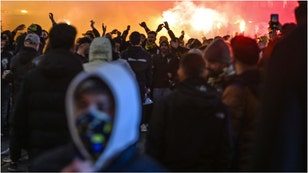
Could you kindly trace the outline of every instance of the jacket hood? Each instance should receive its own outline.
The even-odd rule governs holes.
[[[141,104],[137,82],[131,72],[121,65],[116,63],[107,63],[89,72],[83,72],[76,76],[70,84],[66,96],[66,102],[67,104],[66,108],[70,132],[74,143],[80,152],[84,157],[89,159],[90,156],[80,139],[76,126],[76,114],[74,104],[73,95],[79,83],[91,77],[95,77],[101,79],[110,89],[114,97],[115,103],[115,114],[113,122],[113,128],[107,145],[103,152],[95,162],[94,160],[95,170],[99,170],[107,166],[108,162],[130,146],[136,143],[139,137],[139,125],[141,117]]]
[[[89,62],[84,64],[84,68],[87,72],[88,71],[94,67],[98,66],[106,62],[108,62],[112,61],[112,47],[110,42],[107,38],[103,37],[96,37],[91,43],[89,50]]]

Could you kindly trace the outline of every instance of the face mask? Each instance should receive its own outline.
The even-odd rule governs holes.
[[[97,160],[106,147],[106,145],[109,139],[111,132],[112,128],[112,124],[110,116],[109,117],[107,113],[99,111],[96,109],[91,109],[79,118],[78,118],[76,123],[78,131],[80,138],[90,155],[96,160]]]

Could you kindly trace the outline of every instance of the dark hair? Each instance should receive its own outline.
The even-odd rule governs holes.
[[[234,58],[238,60],[243,63],[250,65],[256,65],[259,59],[259,53],[260,51],[258,46],[255,40],[251,38],[243,36],[235,36],[231,41],[231,45],[233,52]]]
[[[81,95],[85,93],[100,94],[106,94],[112,97],[113,99],[113,95],[110,89],[102,80],[97,77],[90,77],[86,79],[78,84],[74,93],[74,99],[78,99]]]
[[[83,38],[79,38],[77,41],[78,44],[80,45],[86,43],[87,43],[91,44],[92,40],[87,37],[81,37]]]
[[[154,34],[156,37],[157,33],[154,31],[149,31],[147,34],[147,35],[152,34]]]
[[[295,17],[298,25],[306,24],[307,22],[307,1],[298,1],[299,5],[300,6],[296,7],[294,11],[295,11]]]
[[[203,73],[206,68],[205,66],[205,62],[200,54],[192,53],[186,53],[182,58],[180,61],[180,68],[182,68],[184,73],[188,78],[195,77],[200,77]]]
[[[193,39],[191,42],[190,48],[198,48],[203,44],[197,39]]]
[[[133,45],[138,45],[140,42],[141,36],[140,38],[140,33],[136,31],[135,31],[131,33],[129,39],[130,43]]]
[[[51,29],[49,33],[49,39],[51,48],[55,49],[58,48],[68,49],[72,48],[74,44],[77,31],[75,27],[67,24],[65,23],[60,23],[55,25],[51,28]]]
[[[166,40],[164,40],[160,42],[160,47],[164,44],[169,47],[169,42]]]

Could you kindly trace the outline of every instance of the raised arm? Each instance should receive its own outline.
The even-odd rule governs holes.
[[[91,27],[93,32],[95,36],[96,37],[100,37],[100,33],[99,32],[95,27],[94,24],[96,23],[92,20],[89,22],[91,22],[90,27]]]

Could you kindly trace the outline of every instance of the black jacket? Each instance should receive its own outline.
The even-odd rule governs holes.
[[[123,152],[119,153],[117,157],[114,158],[106,168],[102,168],[99,172],[167,172],[161,165],[145,154],[140,152],[136,147],[136,143],[132,145],[127,147]],[[64,168],[70,164],[76,156],[76,152],[75,148],[73,144],[69,143],[70,144],[63,145],[43,154],[35,160],[32,166],[32,171],[39,172],[60,172]]]
[[[16,110],[13,116],[12,133],[12,141],[22,144],[22,147],[28,149],[30,160],[42,152],[67,142],[70,138],[66,117],[65,108],[65,96],[67,88],[70,82],[76,74],[83,70],[80,60],[71,52],[67,50],[50,50],[36,68],[28,73],[24,78],[24,82],[21,88],[19,97],[17,99],[16,106]]]
[[[227,170],[230,163],[232,151],[231,145],[232,143],[229,116],[216,91],[207,85],[205,81],[201,79],[187,79],[179,84],[177,89],[174,92],[155,103],[149,126],[149,134],[147,146],[147,152],[159,161],[165,166],[172,171],[220,171]]]
[[[164,57],[160,54],[154,56],[153,59],[153,80],[152,87],[155,88],[166,88],[170,87],[169,79],[173,81],[176,78],[179,65],[179,61],[175,54],[171,53],[169,53]],[[170,78],[168,77],[168,73],[170,73],[172,74],[172,78]]]
[[[138,46],[131,46],[126,49],[126,50],[122,52],[121,57],[127,61],[131,67],[135,74],[139,85],[140,89],[141,96],[144,96],[145,92],[145,87],[149,88],[151,84],[152,80],[152,59],[148,53],[140,47]]]
[[[33,48],[27,47],[23,47],[20,52],[12,58],[11,67],[12,76],[13,80],[13,89],[14,97],[16,97],[18,92],[19,91],[24,77],[27,72],[34,68],[32,61],[35,57],[39,56],[39,53]]]

